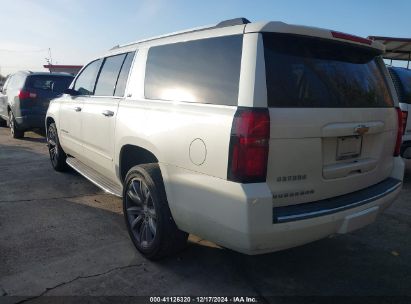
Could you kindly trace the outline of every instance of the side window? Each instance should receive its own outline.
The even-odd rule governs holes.
[[[219,37],[165,45],[150,48],[146,64],[145,93],[146,98],[153,99],[171,100],[202,103],[209,103],[223,105],[236,105],[238,100],[239,82],[243,35],[234,35],[233,36]]]
[[[126,58],[121,69],[120,75],[119,75],[115,91],[115,96],[120,96],[120,97],[124,96],[126,86],[129,73],[135,54],[135,52],[131,52],[129,53],[128,53]]]
[[[81,73],[77,78],[75,82],[74,89],[74,90],[78,91],[80,95],[93,95],[96,79],[102,63],[102,59],[100,59],[90,63]]]
[[[8,85],[8,90],[11,91],[21,90],[23,88],[26,78],[26,76],[24,76],[20,73],[17,73],[12,76],[10,81]]]
[[[18,74],[14,74],[11,78],[8,84],[7,91],[9,91],[10,94],[12,91],[19,90],[18,86],[20,81],[19,80],[20,76]]]
[[[10,81],[13,76],[9,76],[6,80],[3,87],[2,92],[3,90],[3,94],[6,94],[7,93],[7,89],[9,86]]]
[[[99,76],[96,86],[95,93],[94,95],[99,96],[113,96],[120,70],[124,61],[126,54],[117,55],[108,57],[104,61],[104,63]]]

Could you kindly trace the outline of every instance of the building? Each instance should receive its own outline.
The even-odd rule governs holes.
[[[59,72],[68,73],[74,75],[75,75],[79,72],[82,67],[83,66],[77,65],[54,65],[48,64],[50,65],[44,65],[43,67],[47,69],[51,72]]]

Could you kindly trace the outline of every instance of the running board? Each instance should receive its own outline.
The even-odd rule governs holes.
[[[69,166],[79,173],[91,182],[106,192],[114,195],[122,198],[122,186],[115,183],[105,177],[93,169],[86,165],[81,162],[75,158],[71,157],[67,157],[66,162]]]

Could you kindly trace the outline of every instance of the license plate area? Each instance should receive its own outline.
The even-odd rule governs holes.
[[[344,137],[338,137],[337,140],[337,152],[336,159],[338,160],[342,160],[354,158],[360,156],[362,147],[362,136],[346,136]]]

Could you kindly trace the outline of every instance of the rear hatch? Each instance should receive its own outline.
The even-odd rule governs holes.
[[[74,77],[70,75],[55,75],[51,74],[49,75],[32,75],[28,76],[26,82],[24,91],[28,93],[25,94],[30,100],[21,105],[27,110],[30,110],[30,114],[35,114],[44,115],[47,111],[50,100],[51,100],[62,94],[64,90],[68,88]]]
[[[389,177],[393,167],[393,156],[397,132],[397,114],[392,96],[388,87],[385,67],[378,51],[372,48],[332,40],[278,33],[263,33],[267,88],[267,97],[271,123],[267,181],[273,195],[275,206],[282,206],[310,202],[350,193],[373,185]]]

